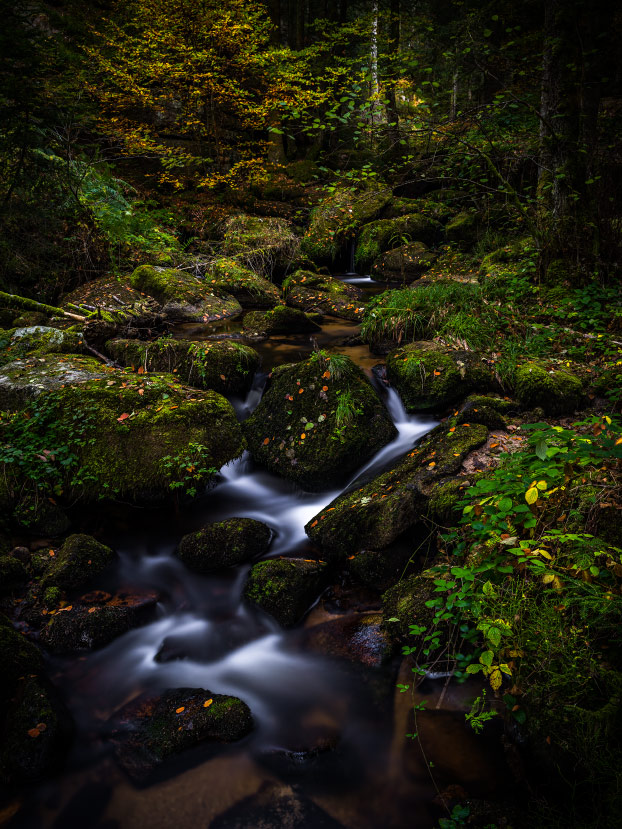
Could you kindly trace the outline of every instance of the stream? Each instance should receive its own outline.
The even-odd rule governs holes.
[[[217,483],[203,499],[176,512],[171,508],[137,510],[119,505],[83,518],[84,527],[119,552],[116,583],[137,590],[156,590],[160,597],[155,620],[123,635],[104,648],[79,658],[51,659],[51,672],[77,724],[77,740],[64,775],[40,786],[10,826],[97,829],[284,826],[377,829],[388,827],[434,827],[439,810],[432,806],[437,784],[426,757],[404,736],[411,728],[413,696],[395,692],[396,681],[409,681],[409,674],[396,678],[397,663],[383,670],[324,656],[307,634],[316,626],[354,612],[378,610],[378,598],[344,593],[340,600],[318,601],[301,629],[284,631],[270,616],[243,600],[242,592],[250,564],[205,578],[192,573],[172,554],[181,536],[210,522],[238,516],[258,519],[275,532],[268,556],[314,555],[303,525],[341,492],[372,477],[405,453],[436,424],[432,420],[407,414],[395,389],[378,388],[399,434],[357,471],[344,489],[310,493],[257,467],[248,454],[222,468]],[[231,746],[168,761],[158,779],[147,787],[133,786],[116,765],[107,739],[111,715],[141,692],[185,687],[238,696],[250,706],[256,728],[247,738]],[[465,729],[463,712],[466,689],[428,680],[414,696],[434,701],[443,693],[443,707],[426,721],[436,763],[484,796],[490,790],[495,764]],[[241,420],[248,416],[261,399],[267,372],[276,364],[304,358],[313,346],[308,337],[280,337],[255,345],[262,357],[262,369],[245,399],[232,401]],[[367,372],[376,361],[365,348],[339,344],[358,330],[354,323],[328,319],[317,339],[319,345],[350,354]],[[300,816],[291,824],[278,817],[258,824],[256,814],[269,814],[275,796],[288,812]],[[196,327],[185,335],[197,339]],[[345,277],[359,284],[361,277]]]

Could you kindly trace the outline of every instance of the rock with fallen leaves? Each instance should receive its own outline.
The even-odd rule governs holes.
[[[316,312],[355,321],[361,321],[364,310],[364,296],[362,291],[358,288],[334,277],[303,270],[298,270],[284,281],[283,286],[286,296],[286,304],[306,312]]]
[[[176,553],[188,568],[198,573],[208,573],[224,568],[237,566],[257,558],[267,552],[272,536],[272,530],[260,521],[248,518],[232,518],[221,522],[209,524],[197,531],[185,535],[181,540]]]
[[[49,567],[41,583],[41,588],[56,587],[66,590],[72,590],[81,588],[87,585],[114,562],[116,557],[112,549],[101,543],[91,536],[84,534],[75,534],[68,537],[55,555],[49,558]]]
[[[324,562],[294,558],[278,558],[259,562],[252,567],[244,591],[245,597],[274,617],[284,627],[291,627],[295,625],[318,597],[327,582],[327,571]]]
[[[144,695],[127,704],[115,715],[112,738],[118,762],[133,780],[142,782],[169,758],[191,748],[236,742],[246,736],[253,729],[253,720],[248,706],[236,697],[213,693],[199,688],[180,688],[168,690],[157,696]]]

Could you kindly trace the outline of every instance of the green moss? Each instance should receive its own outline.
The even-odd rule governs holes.
[[[233,518],[221,522],[210,524],[195,532],[185,535],[181,540],[176,554],[190,570],[201,573],[208,573],[222,568],[233,567],[256,558],[266,552],[270,543],[272,532],[264,523],[248,518]]]
[[[355,261],[358,268],[366,271],[382,253],[414,242],[424,243],[424,251],[426,245],[434,244],[440,237],[442,227],[437,221],[419,214],[409,214],[398,218],[378,220],[364,225],[357,239],[355,253]]]
[[[281,366],[273,372],[271,384],[258,407],[243,426],[253,458],[269,469],[310,489],[318,489],[345,478],[395,435],[395,430],[382,403],[360,369],[348,358],[341,355],[325,355],[319,352],[308,360],[294,365]]]
[[[417,625],[424,628],[426,633],[433,624],[435,613],[435,608],[426,607],[426,603],[435,596],[434,580],[422,574],[417,574],[397,583],[383,594],[382,601],[383,628],[391,639],[411,647],[415,645],[416,639],[411,633],[409,629],[411,625]],[[419,637],[423,642],[424,633]],[[394,618],[398,621],[388,621]]]
[[[258,562],[251,569],[245,589],[245,596],[273,616],[283,626],[290,627],[296,624],[310,605],[318,596],[324,582],[324,565],[316,562],[282,558]]]
[[[6,365],[15,360],[20,360],[28,357],[35,358],[41,357],[47,354],[77,354],[84,353],[84,348],[82,335],[38,325],[25,328],[16,328],[0,332],[0,366]]]
[[[352,320],[360,320],[364,311],[363,294],[359,289],[333,277],[308,271],[298,270],[284,281],[283,287],[288,305],[298,308],[306,312],[315,311]]]
[[[473,352],[455,351],[446,349],[431,342],[416,342],[390,353],[387,359],[387,375],[391,383],[397,388],[408,411],[439,410],[465,396],[475,388],[487,389],[493,382],[492,374]]]
[[[233,258],[221,258],[216,260],[210,265],[206,278],[207,285],[215,292],[229,294],[235,297],[243,307],[273,307],[280,302],[280,293],[273,283],[242,266]]]
[[[83,534],[74,534],[67,538],[55,556],[42,584],[45,588],[49,586],[65,589],[75,589],[85,586],[97,575],[109,566],[115,560],[115,555],[111,549],[99,542],[91,536]]]
[[[432,519],[442,525],[447,526],[454,526],[460,518],[460,512],[455,509],[458,502],[463,498],[466,487],[464,478],[458,478],[444,481],[433,488],[429,502],[429,514]]]
[[[264,314],[257,312],[248,313],[244,320],[245,328],[251,331],[259,331],[269,334],[292,334],[318,332],[322,329],[309,315],[295,308],[283,305],[278,305],[273,309]]]
[[[445,227],[446,238],[448,242],[461,245],[463,247],[468,247],[473,245],[477,241],[479,230],[478,214],[470,211],[462,211],[452,218]]]
[[[578,378],[566,371],[558,370],[549,371],[542,365],[535,362],[531,362],[518,367],[515,372],[513,384],[517,398],[525,408],[540,407],[549,415],[570,414],[579,407],[583,395],[581,382]]]
[[[422,242],[412,242],[389,251],[375,260],[371,269],[371,277],[378,280],[395,281],[412,281],[419,278],[422,274],[429,270],[436,260],[436,255],[428,250]]]
[[[25,636],[14,629],[6,618],[0,616],[0,702],[5,704],[13,694],[20,677],[40,673],[43,669],[43,661],[40,651]]]
[[[57,608],[62,598],[63,594],[61,589],[57,587],[49,587],[44,590],[43,599],[42,599],[44,606],[48,609]]]

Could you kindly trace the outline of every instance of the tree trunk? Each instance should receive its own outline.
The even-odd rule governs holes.
[[[389,133],[392,143],[397,144],[400,139],[399,120],[397,102],[397,72],[396,59],[399,55],[400,41],[400,0],[391,0],[389,12],[389,42],[388,51],[392,64],[389,68],[390,80],[387,85],[387,117],[389,124]]]
[[[370,46],[370,92],[371,106],[370,110],[371,132],[371,139],[373,145],[375,129],[380,121],[380,89],[378,69],[378,0],[373,0],[372,7],[371,33]]]

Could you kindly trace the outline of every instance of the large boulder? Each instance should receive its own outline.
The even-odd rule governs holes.
[[[131,274],[130,281],[132,287],[153,297],[162,305],[161,313],[169,319],[188,322],[210,322],[237,315],[242,311],[240,303],[233,297],[229,295],[216,296],[209,282],[189,272],[155,267],[150,265],[141,265]]]
[[[317,264],[330,264],[337,258],[348,240],[353,238],[359,227],[376,217],[391,198],[391,189],[371,184],[369,188],[355,193],[347,188],[338,188],[312,210],[310,224],[302,240],[301,251]]]
[[[119,364],[136,369],[142,367],[145,371],[175,373],[181,379],[198,388],[209,389],[225,394],[241,394],[249,389],[259,364],[259,355],[247,345],[231,340],[214,341],[208,340],[199,341],[179,340],[164,337],[149,342],[133,339],[117,339],[106,342],[106,350]]]
[[[300,246],[300,240],[289,222],[281,218],[252,216],[243,214],[229,218],[225,224],[224,241],[225,252],[229,256],[234,256],[252,270],[269,275],[284,272],[296,256]]]
[[[232,518],[224,521],[207,525],[201,529],[183,536],[178,547],[177,555],[189,569],[201,573],[209,573],[215,570],[239,565],[263,555],[268,549],[272,535],[271,529],[260,521],[248,518]]]
[[[0,331],[0,367],[17,360],[42,356],[49,354],[77,354],[84,353],[84,345],[82,335],[46,326],[39,325],[22,328],[15,328],[5,331]]]
[[[266,308],[272,308],[280,302],[280,291],[272,282],[243,266],[233,258],[219,258],[210,264],[205,278],[208,285],[217,293],[221,295],[232,295],[243,307]]]
[[[130,313],[138,316],[153,314],[159,311],[160,305],[153,297],[131,285],[128,278],[119,278],[113,275],[108,275],[85,283],[64,296],[59,307],[66,309],[76,306],[84,306],[86,312],[93,309],[98,309],[106,317],[110,315],[115,318],[121,318]]]
[[[374,262],[371,269],[372,278],[379,281],[406,282],[411,282],[419,278],[433,265],[437,258],[436,254],[428,250],[423,242],[412,242],[391,250],[380,256]]]
[[[131,778],[137,781],[144,781],[149,774],[169,758],[195,746],[229,743],[242,739],[252,730],[253,720],[248,706],[236,697],[213,693],[202,688],[180,688],[168,690],[157,696],[143,695],[124,706],[116,717],[117,726],[113,734],[117,760]]]
[[[273,309],[265,313],[257,312],[251,312],[244,317],[245,331],[256,333],[260,332],[269,335],[298,334],[321,332],[321,326],[314,321],[311,316],[298,309],[284,305],[278,305]]]
[[[341,495],[308,522],[305,529],[312,541],[320,547],[324,556],[330,561],[341,561],[361,550],[382,551],[403,533],[414,528],[426,514],[429,500],[434,488],[439,482],[458,473],[466,456],[472,451],[485,443],[488,434],[485,426],[464,424],[450,431],[444,426],[439,426],[428,435],[422,443],[393,468],[375,478],[364,486]]]
[[[284,627],[291,627],[296,624],[320,594],[326,582],[326,565],[322,562],[292,558],[278,558],[259,562],[252,567],[244,591],[244,596],[270,614]]]
[[[468,248],[474,245],[478,240],[480,229],[480,224],[478,214],[473,211],[462,211],[449,220],[445,227],[445,233],[447,242],[457,245],[463,248]]]
[[[384,406],[362,371],[348,357],[317,352],[309,359],[300,363],[282,366],[274,370],[270,386],[252,415],[243,425],[251,453],[255,460],[274,472],[296,482],[306,489],[319,489],[343,480],[395,436],[396,430]]]
[[[420,214],[412,214],[390,219],[382,219],[366,224],[361,230],[356,243],[355,262],[359,270],[363,271],[368,269],[376,259],[389,250],[416,242],[422,243],[426,246],[431,245],[440,240],[442,232],[442,225],[434,219],[426,217]]]
[[[431,341],[422,341],[409,344],[390,353],[387,359],[387,377],[399,392],[405,407],[410,412],[434,410],[441,410],[473,391],[485,391],[494,385],[494,377],[491,371],[475,353],[468,351],[456,351]]]
[[[540,407],[549,415],[572,414],[579,406],[583,396],[581,381],[574,375],[567,371],[556,369],[548,369],[542,364],[535,362],[529,362],[518,367],[515,372],[513,385],[517,399],[526,408]]]
[[[313,311],[359,322],[364,312],[363,295],[362,290],[333,277],[314,273],[310,271],[299,270],[285,280],[282,287],[286,293],[286,304],[306,312]]]
[[[51,486],[58,484],[68,496],[79,496],[83,501],[96,500],[105,495],[136,500],[165,498],[173,488],[196,489],[205,484],[222,465],[241,454],[245,445],[234,410],[225,398],[212,391],[202,392],[182,386],[170,375],[140,375],[103,366],[91,358],[59,355],[50,355],[34,362],[16,361],[0,370],[0,409],[13,410],[15,414],[5,422],[3,438],[16,450],[15,462],[5,462],[4,476],[9,487],[18,490],[36,473]],[[29,467],[25,468],[19,463],[20,453],[29,452]]]
[[[88,534],[75,534],[68,537],[54,556],[51,564],[42,582],[43,587],[56,587],[66,590],[77,589],[83,587],[115,561],[114,551]]]

